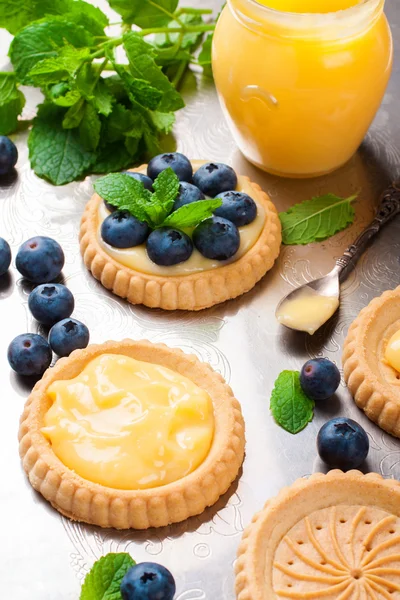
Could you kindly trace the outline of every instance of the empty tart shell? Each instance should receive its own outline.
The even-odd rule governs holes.
[[[163,276],[141,272],[121,264],[104,250],[98,240],[98,231],[99,225],[98,210],[102,200],[98,194],[94,194],[87,205],[82,218],[80,232],[80,246],[85,265],[106,289],[134,304],[142,304],[148,307],[169,310],[181,309],[197,311],[237,297],[252,289],[256,284],[272,267],[280,252],[281,238],[281,226],[276,208],[259,185],[242,176],[254,192],[253,196],[265,211],[265,220],[263,228],[258,238],[251,248],[237,260],[213,269],[184,275]],[[131,171],[146,172],[146,164]],[[202,164],[202,161],[193,161],[194,166]]]
[[[71,519],[105,527],[142,529],[165,526],[202,513],[206,507],[213,505],[228,489],[237,476],[244,457],[244,424],[239,403],[234,397],[231,389],[209,365],[201,362],[194,355],[187,355],[180,350],[170,348],[162,344],[153,344],[147,341],[133,341],[128,339],[121,342],[112,341],[75,351],[67,358],[60,359],[54,367],[47,370],[43,377],[36,385],[27,401],[21,420],[19,433],[20,453],[24,469],[32,486],[61,513]],[[215,423],[214,438],[209,453],[203,462],[195,471],[175,482],[151,489],[131,490],[112,489],[86,480],[67,467],[58,459],[49,442],[41,432],[45,415],[51,404],[47,394],[48,387],[57,380],[66,380],[76,377],[91,360],[104,353],[129,356],[138,360],[162,365],[188,378],[208,393],[213,403]]]
[[[384,357],[387,344],[392,335],[400,329],[400,286],[394,290],[384,292],[381,296],[372,300],[359,314],[350,327],[344,344],[343,357],[344,378],[351,393],[358,407],[362,409],[369,418],[390,434],[400,437],[400,384],[399,373],[386,362]]]
[[[285,488],[258,513],[245,531],[238,552],[236,567],[236,592],[238,600],[280,600],[284,599],[345,600],[381,600],[398,597],[400,593],[400,482],[385,479],[376,474],[364,475],[358,471],[343,472],[335,470],[326,475],[316,474],[307,479],[299,479],[291,487]]]

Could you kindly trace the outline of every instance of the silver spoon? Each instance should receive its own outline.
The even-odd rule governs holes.
[[[313,333],[329,319],[337,309],[339,305],[340,291],[340,280],[342,274],[354,259],[358,258],[368,241],[379,232],[382,227],[400,212],[400,181],[396,181],[384,192],[375,218],[363,231],[352,245],[347,248],[342,257],[338,258],[333,269],[326,275],[301,286],[288,294],[279,302],[275,314],[278,321],[282,322],[279,318],[279,314],[283,304],[298,299],[303,295],[308,295],[335,298],[337,302],[332,311],[312,332]],[[290,329],[306,331],[288,323],[282,323]],[[316,316],[310,312],[310,320]]]

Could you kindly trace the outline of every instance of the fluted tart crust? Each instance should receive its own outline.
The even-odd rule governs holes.
[[[238,552],[236,567],[236,592],[238,600],[281,600],[286,598],[323,600],[382,600],[397,597],[400,593],[400,482],[385,479],[374,473],[364,475],[358,471],[342,472],[335,469],[326,475],[316,474],[307,479],[299,479],[290,487],[282,489],[278,496],[268,501],[263,510],[256,515],[244,534]]]
[[[257,183],[251,182],[249,178],[241,176],[250,186],[254,192],[258,202],[265,210],[265,221],[262,231],[254,245],[239,259],[214,269],[184,275],[163,276],[141,272],[121,264],[107,253],[98,241],[98,210],[102,199],[95,193],[87,205],[82,218],[80,232],[80,246],[85,265],[104,287],[133,304],[142,304],[151,308],[161,308],[167,310],[201,310],[241,295],[252,289],[256,284],[272,267],[280,252],[281,238],[281,226],[277,211],[270,199]],[[131,171],[145,172],[147,164]],[[192,162],[202,164],[201,160]]]
[[[384,292],[381,296],[374,299],[361,311],[350,327],[344,344],[343,357],[344,378],[351,393],[358,407],[362,409],[369,418],[390,434],[400,437],[400,384],[399,373],[387,364],[384,357],[386,346],[391,336],[400,329],[400,286],[394,290]]]
[[[111,341],[73,352],[69,357],[60,359],[54,367],[47,370],[43,377],[36,385],[27,401],[21,420],[19,433],[20,453],[24,469],[32,486],[61,513],[71,519],[105,527],[142,529],[165,526],[202,513],[206,507],[213,505],[228,489],[237,476],[244,457],[244,424],[239,403],[222,377],[207,364],[200,362],[194,355],[188,355],[177,349],[172,349],[163,344],[154,344],[147,341],[134,341],[127,339],[120,342]],[[54,381],[75,378],[91,360],[104,353],[129,356],[138,360],[162,365],[188,378],[208,393],[213,403],[215,426],[214,437],[210,451],[203,463],[193,472],[179,480],[160,487],[133,491],[109,488],[86,480],[65,466],[57,457],[50,444],[41,431],[46,413],[50,406],[47,390]]]

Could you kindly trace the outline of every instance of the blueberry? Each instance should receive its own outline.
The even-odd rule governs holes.
[[[59,276],[64,265],[64,254],[62,248],[54,239],[42,236],[37,236],[28,240],[21,245],[16,257],[16,266],[19,272],[26,278],[34,283],[46,283],[54,280]]]
[[[212,217],[201,222],[196,228],[193,233],[193,241],[195,246],[204,257],[216,260],[226,260],[234,255],[240,247],[240,235],[236,226],[230,221],[221,217]]]
[[[237,185],[237,177],[235,171],[228,165],[221,163],[206,163],[197,170],[193,176],[193,182],[204,194],[213,198],[224,191],[235,190]]]
[[[8,137],[4,136],[0,136],[0,175],[4,175],[10,172],[13,168],[17,162],[18,158],[18,153],[17,149],[15,145]]]
[[[351,419],[347,418],[334,418],[323,425],[318,434],[317,441],[317,448],[321,459],[331,467],[346,470],[358,468],[363,462],[368,455],[369,447],[369,440],[365,431],[358,423]]]
[[[131,567],[124,577],[120,586],[120,590],[123,600],[173,600],[176,590],[176,585],[173,577],[169,570],[159,564],[148,562],[144,562]]]
[[[306,362],[302,368],[300,376],[300,382],[303,390],[312,400],[324,400],[332,396],[339,386],[341,377],[337,366],[329,360],[325,358],[316,358]]]
[[[11,250],[9,245],[7,241],[0,237],[0,276],[4,275],[8,270],[11,263]]]
[[[67,287],[61,284],[42,284],[35,288],[30,294],[28,300],[28,306],[33,316],[39,323],[50,326],[61,320],[70,316],[74,309],[74,299],[73,295]]]
[[[147,190],[153,192],[153,182],[151,178],[146,175],[142,173],[133,172],[129,171],[125,171],[124,174],[128,175],[134,179],[135,179],[141,182]]]
[[[254,221],[257,215],[257,206],[253,199],[245,193],[234,191],[225,191],[216,196],[222,200],[222,206],[215,210],[214,214],[229,220],[234,223],[237,227],[244,226]]]
[[[176,173],[180,181],[192,181],[193,171],[192,166],[187,157],[180,153],[177,152],[173,153],[166,153],[158,155],[151,159],[148,165],[147,174],[153,181],[163,171],[169,167]]]
[[[27,376],[38,375],[42,375],[51,364],[52,354],[49,344],[42,336],[35,334],[23,334],[16,337],[9,345],[7,355],[9,363],[12,369],[21,375]]]
[[[195,186],[187,182],[181,182],[179,190],[179,194],[175,200],[173,208],[174,211],[184,205],[201,200],[205,199],[204,194]]]
[[[101,228],[101,235],[103,240],[110,245],[117,248],[130,248],[144,243],[149,233],[149,228],[147,223],[140,221],[128,211],[124,210],[117,210],[107,217],[103,222]]]
[[[59,357],[69,356],[74,350],[79,349],[86,348],[89,342],[89,331],[86,325],[79,321],[71,318],[67,318],[56,323],[51,329],[49,333],[49,342],[52,349]]]
[[[162,227],[153,231],[148,237],[146,247],[149,258],[155,263],[162,266],[171,266],[185,261],[189,259],[193,250],[193,245],[190,237],[180,230],[167,227]]]

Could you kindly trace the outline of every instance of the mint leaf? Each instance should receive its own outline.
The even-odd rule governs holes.
[[[68,43],[77,48],[93,45],[93,37],[82,27],[58,17],[53,17],[51,21],[44,20],[35,22],[18,32],[11,44],[9,54],[18,78],[21,83],[31,83],[28,73],[41,60],[58,57],[59,49]]]
[[[67,129],[71,129],[75,128],[79,126],[83,118],[85,111],[85,101],[81,98],[78,102],[70,107],[65,114],[62,124],[63,128]]]
[[[123,578],[130,568],[136,564],[129,554],[125,553],[110,553],[96,561],[85,579],[81,591],[80,600],[121,600],[120,586]]]
[[[100,36],[104,35],[104,29],[109,23],[107,16],[98,8],[82,0],[69,0],[69,5],[68,9],[65,13],[61,13],[70,20],[72,20],[78,24],[83,26],[85,30],[96,36]]]
[[[212,76],[212,50],[213,34],[209,34],[206,38],[204,42],[200,53],[198,57],[198,61],[199,65],[203,67],[203,70],[206,75]]]
[[[0,3],[0,27],[7,29],[13,36],[21,29],[33,21],[35,21],[47,15],[63,15],[69,9],[69,3],[73,0],[2,0]]]
[[[16,77],[14,72],[6,72],[4,73],[0,73],[0,135],[6,135],[15,131],[18,123],[18,118],[25,104],[25,97],[18,89],[16,83]]]
[[[303,429],[313,418],[314,401],[309,398],[303,391],[300,384],[300,372],[286,370],[281,372],[276,381],[271,396],[270,406],[272,414],[276,422],[287,431],[293,434],[297,433]]]
[[[172,131],[175,121],[175,117],[174,113],[168,112],[170,113],[163,113],[159,111],[152,111],[150,114],[150,118],[153,124],[157,130],[162,132],[168,134]]]
[[[80,93],[76,90],[72,90],[70,86],[67,82],[61,82],[51,86],[46,92],[46,96],[54,103],[60,106],[69,107],[77,103],[81,99]]]
[[[212,216],[215,210],[222,205],[222,200],[218,199],[211,199],[209,200],[201,200],[183,206],[179,208],[167,217],[162,224],[162,226],[167,226],[175,228],[180,228],[195,227],[202,221]]]
[[[64,79],[68,79],[74,75],[83,62],[88,57],[90,53],[88,48],[81,49],[77,49],[69,45],[67,45],[60,49],[58,56],[53,57],[39,61],[29,72],[27,76],[34,85],[41,86],[46,84],[59,82]]]
[[[94,189],[100,197],[119,209],[123,210],[127,210],[138,219],[150,223],[151,220],[147,212],[147,206],[151,201],[151,193],[145,189],[142,183],[125,174],[118,173],[108,175],[97,180],[94,184]]]
[[[172,16],[178,5],[179,0],[109,0],[110,6],[121,15],[126,23],[134,24],[142,28],[152,28],[164,26],[170,21]]]
[[[122,139],[127,135],[131,137],[140,138],[143,133],[143,123],[141,117],[125,107],[124,105],[117,103],[113,108],[112,112],[106,122],[106,134],[107,140],[114,142]]]
[[[85,105],[83,117],[79,126],[79,133],[80,139],[84,148],[90,151],[94,150],[98,147],[100,140],[101,122],[96,110],[90,103]]]
[[[352,203],[356,198],[356,195],[344,199],[332,194],[322,195],[292,206],[287,212],[283,212],[279,214],[282,226],[282,242],[287,245],[306,244],[312,242],[325,240],[346,227],[354,221],[355,212]]]
[[[115,142],[107,145],[99,149],[95,161],[91,167],[92,173],[110,173],[115,171],[119,171],[131,165],[134,161],[132,155],[124,145],[120,142]]]
[[[96,86],[93,91],[93,103],[99,113],[105,116],[107,116],[111,113],[114,100],[113,96],[108,90],[103,79],[100,78]]]
[[[88,170],[95,158],[94,154],[85,150],[81,144],[77,130],[65,130],[62,126],[62,120],[65,113],[64,109],[48,104],[44,104],[39,107],[38,115],[35,119],[28,141],[29,153],[32,167],[37,175],[47,179],[57,186],[70,182],[79,177]]]
[[[84,26],[86,30],[97,36],[103,35],[104,29],[108,24],[108,19],[101,10],[81,0],[3,0],[0,4],[0,26],[5,28],[14,35],[21,29],[32,22],[51,15],[68,17],[68,20],[72,20],[78,24]]]
[[[159,48],[173,47],[177,50],[190,50],[194,49],[198,41],[202,37],[203,33],[199,32],[189,32],[184,34],[182,39],[180,33],[176,32],[169,33],[167,32],[155,36],[155,43]],[[174,20],[170,21],[168,24],[168,28],[174,29],[179,28],[181,23],[188,25],[194,25],[203,24],[203,19],[199,13],[193,12],[195,13],[183,14],[179,16],[180,23]],[[191,58],[190,53],[189,55],[189,61]]]
[[[172,210],[175,200],[178,194],[180,185],[179,178],[172,169],[168,167],[168,168],[161,172],[155,180],[153,184],[154,193],[153,197],[155,202],[160,205],[160,206],[167,215]]]
[[[133,77],[147,81],[151,86],[159,90],[162,94],[162,98],[157,108],[162,112],[176,111],[184,106],[183,99],[155,61],[155,57],[156,53],[153,47],[142,39],[138,34],[132,32],[124,35],[124,46],[129,62],[130,71]]]

